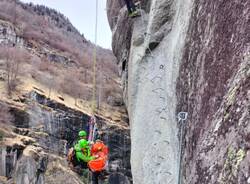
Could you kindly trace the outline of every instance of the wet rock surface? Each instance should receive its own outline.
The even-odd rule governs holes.
[[[11,134],[10,138],[5,138],[1,144],[0,150],[1,154],[0,159],[1,164],[0,171],[0,175],[6,177],[8,182],[16,182],[17,184],[36,183],[40,184],[47,183],[66,183],[70,184],[75,183],[84,183],[85,180],[69,169],[66,159],[67,150],[76,142],[79,130],[88,129],[88,123],[90,116],[86,114],[49,99],[34,91],[24,96],[26,107],[24,110],[13,106],[11,112],[16,120],[14,125],[16,126]],[[101,178],[102,182],[107,182],[111,174],[119,172],[121,174],[112,176],[113,179],[122,177],[121,183],[130,183],[131,179],[130,164],[129,160],[130,156],[130,137],[128,128],[111,123],[106,119],[97,116],[98,135],[108,146],[110,151],[109,158],[109,163],[104,173],[104,177]],[[0,180],[2,182],[5,180]]]

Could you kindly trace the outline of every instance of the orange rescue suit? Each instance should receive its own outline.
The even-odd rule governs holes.
[[[108,157],[108,148],[102,141],[98,141],[92,146],[91,151],[91,156],[96,157],[96,159],[88,162],[88,166],[91,170],[93,172],[98,172],[102,171],[105,167]]]

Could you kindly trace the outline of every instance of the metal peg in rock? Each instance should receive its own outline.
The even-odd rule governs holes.
[[[178,122],[183,121],[187,120],[188,114],[187,112],[179,112],[178,115]],[[181,123],[182,123],[183,122],[181,122]]]

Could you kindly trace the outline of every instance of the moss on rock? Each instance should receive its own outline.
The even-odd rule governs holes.
[[[219,181],[220,184],[225,184],[234,183],[234,178],[236,178],[238,173],[238,169],[240,164],[244,158],[246,154],[246,151],[242,149],[239,149],[237,150],[232,147],[229,147],[228,150],[226,159]]]

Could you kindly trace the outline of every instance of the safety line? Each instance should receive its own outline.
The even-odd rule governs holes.
[[[96,109],[96,72],[97,56],[97,38],[98,22],[98,0],[96,0],[96,10],[95,27],[95,45],[93,53],[93,83],[92,100],[92,113],[94,116]]]

